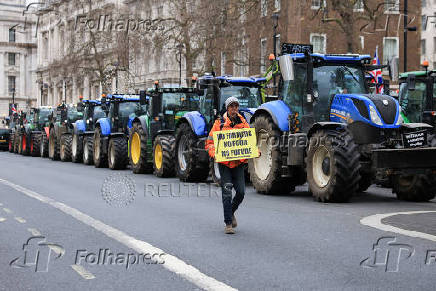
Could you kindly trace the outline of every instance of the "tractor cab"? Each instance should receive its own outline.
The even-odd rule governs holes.
[[[408,72],[400,74],[400,84],[399,101],[402,111],[402,117],[406,123],[417,123],[421,122],[436,126],[436,71],[416,71],[414,72]]]
[[[35,124],[38,128],[38,130],[43,130],[41,129],[47,126],[48,126],[49,121],[49,117],[53,110],[51,107],[47,106],[43,106],[43,107],[36,108],[34,111],[34,120]]]
[[[95,123],[98,119],[106,117],[106,113],[102,105],[102,102],[98,100],[82,100],[83,106],[80,110],[83,111],[83,120],[86,124],[87,125],[85,127],[86,131],[91,131],[95,128]]]
[[[140,116],[147,113],[148,104],[141,104],[139,95],[123,95],[117,94],[115,95],[108,95],[107,99],[110,104],[109,109],[108,116],[111,126],[111,132],[113,133],[118,132],[123,133],[127,133],[127,128],[130,128],[132,120],[137,116]]]

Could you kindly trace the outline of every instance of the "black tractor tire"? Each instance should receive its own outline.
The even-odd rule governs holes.
[[[64,134],[61,136],[60,145],[60,160],[63,162],[67,162],[71,161],[71,148],[72,138],[71,134]]]
[[[108,165],[110,169],[115,170],[125,170],[128,164],[128,144],[126,138],[122,137],[113,137],[109,139],[108,154]]]
[[[22,134],[19,134],[18,141],[17,150],[17,154],[21,155],[22,154],[22,150],[23,136]]]
[[[21,154],[25,156],[29,156],[30,154],[30,144],[29,139],[27,134],[23,133],[22,135],[21,144],[22,142],[21,150]]]
[[[73,163],[81,163],[83,160],[83,136],[80,135],[76,133],[73,133],[72,137],[71,150],[71,159]]]
[[[254,124],[257,140],[257,144],[261,152],[261,156],[257,158],[248,160],[250,179],[257,192],[269,195],[280,194],[287,194],[291,192],[295,189],[295,182],[290,178],[282,177],[282,166],[284,166],[282,160],[282,154],[280,150],[279,143],[281,135],[281,132],[275,124],[270,116],[264,115],[260,115],[255,119]]]
[[[153,172],[153,163],[148,162],[147,155],[152,153],[147,153],[147,136],[145,131],[140,123],[135,123],[132,127],[129,138],[129,154],[130,164],[132,168],[133,173],[138,174],[149,174]]]
[[[372,175],[369,173],[363,173],[361,172],[360,174],[361,178],[359,182],[359,186],[357,192],[358,193],[365,192],[372,184],[373,178],[372,180]]]
[[[86,165],[92,165],[94,164],[93,155],[93,143],[94,141],[93,136],[85,136],[83,139],[83,163]]]
[[[100,127],[97,127],[94,133],[93,152],[93,158],[94,166],[97,168],[103,168],[108,167],[108,158],[107,154],[103,150],[103,138]]]
[[[154,174],[158,177],[175,177],[174,161],[175,137],[169,133],[164,135],[160,135],[156,137],[154,142],[153,149],[153,162]]]
[[[204,181],[208,178],[209,174],[209,162],[205,163],[199,163],[198,158],[194,153],[194,148],[196,145],[198,138],[187,123],[182,123],[176,131],[175,153],[176,161],[175,163],[176,167],[176,173],[180,180],[186,182],[200,182]]]
[[[41,134],[37,133],[39,134],[32,134],[31,137],[31,143],[30,148],[31,152],[30,153],[32,157],[39,157],[40,155],[40,148],[41,138]]]
[[[56,136],[55,129],[53,128],[50,129],[49,144],[49,158],[53,160],[59,160],[60,158],[60,146]]]
[[[15,133],[14,142],[14,151],[12,151],[16,154],[20,153],[19,152],[20,144],[20,136],[18,132]]]
[[[11,133],[9,137],[9,152],[12,153],[14,152],[14,137],[15,137],[14,133]]]
[[[307,178],[309,189],[315,200],[322,202],[346,202],[355,194],[358,189],[360,180],[360,154],[358,150],[358,146],[355,144],[351,135],[346,129],[340,130],[321,130],[313,134],[309,141],[309,146],[307,150],[306,164],[307,166]]]
[[[397,199],[406,201],[421,202],[426,202],[435,198],[436,194],[436,176],[430,172],[429,170],[427,174],[395,175],[392,180],[393,180],[393,187],[392,192],[396,194]]]
[[[42,158],[46,158],[48,157],[48,153],[49,149],[48,150],[49,144],[49,142],[46,133],[43,131],[41,135],[40,146],[40,155]]]

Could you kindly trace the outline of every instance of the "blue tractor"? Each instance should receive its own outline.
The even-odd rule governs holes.
[[[101,118],[106,117],[106,113],[103,109],[103,107],[100,100],[85,100],[78,104],[78,110],[84,113],[82,119],[76,121],[73,125],[73,129],[71,147],[71,156],[72,162],[77,163],[82,162],[87,165],[93,165],[93,138],[95,126],[97,121]]]
[[[142,91],[140,95],[108,95],[107,99],[109,106],[107,117],[98,119],[95,127],[93,139],[93,158],[95,167],[99,168],[106,167],[116,170],[125,169],[129,163],[128,152],[128,143],[129,133],[132,126],[132,121],[138,116],[146,114],[148,106],[147,105],[145,91]],[[102,109],[107,109],[105,104]],[[102,102],[106,103],[106,97]]]
[[[257,107],[262,104],[261,88],[266,79],[264,78],[223,76],[215,77],[211,75],[205,75],[197,80],[197,87],[199,90],[200,102],[198,111],[187,112],[181,119],[176,129],[176,143],[175,147],[176,165],[176,175],[183,181],[204,181],[209,175],[209,170],[212,169],[212,176],[215,181],[219,181],[219,173],[218,168],[214,162],[210,160],[205,148],[205,141],[213,125],[214,121],[222,115],[226,110],[224,104],[226,99],[231,96],[235,96],[239,99],[240,105],[240,112],[245,118],[249,122]]]
[[[251,119],[251,124],[256,130],[261,157],[248,161],[251,180],[257,191],[266,194],[273,194],[293,191],[295,186],[308,183],[309,189],[316,200],[324,202],[346,202],[357,192],[365,191],[371,184],[377,171],[383,170],[393,177],[393,190],[399,199],[422,201],[433,199],[436,193],[436,185],[433,172],[436,168],[436,148],[427,148],[427,131],[432,127],[422,123],[403,123],[399,104],[396,99],[386,95],[369,94],[369,87],[365,79],[365,73],[380,67],[370,65],[372,58],[368,55],[330,55],[313,53],[311,46],[284,44],[279,59],[281,75],[279,86],[279,100],[265,103],[259,107]],[[414,194],[405,193],[399,178],[406,172],[412,174],[424,173],[432,181],[419,189],[415,189]]]

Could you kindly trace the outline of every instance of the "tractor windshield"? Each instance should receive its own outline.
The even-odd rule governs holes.
[[[424,110],[425,102],[427,94],[427,90],[426,83],[421,81],[417,80],[415,86],[415,90],[412,91],[408,89],[408,85],[406,81],[400,85],[399,101],[402,111],[408,122],[417,123],[422,122],[422,114]]]
[[[198,110],[199,106],[199,98],[197,94],[193,93],[163,93],[162,100],[162,107],[163,111],[174,111],[174,113],[178,111],[194,111]],[[173,112],[169,113],[163,112],[166,114],[173,114]]]
[[[50,110],[42,110],[42,108],[39,112],[38,117],[38,121],[36,121],[40,124],[45,124],[49,121],[48,117],[52,111]]]
[[[314,68],[313,77],[313,93],[316,98],[314,104],[314,115],[316,121],[329,121],[330,105],[333,98],[336,94],[348,94],[359,93],[363,94],[367,93],[367,89],[365,85],[365,76],[364,71],[360,67],[340,65],[325,65]],[[307,73],[306,64],[300,63],[295,63],[295,78],[291,81],[285,81],[281,86],[281,94],[284,102],[290,107],[292,111],[300,114],[304,114],[303,109],[303,104],[306,95],[307,77]]]
[[[104,110],[103,110],[101,105],[97,105],[99,106],[95,106],[93,111],[93,115],[92,117],[94,121],[95,119],[95,121],[101,118],[107,117],[106,116],[106,114]]]
[[[146,111],[146,105],[141,106],[139,102],[140,101],[136,102],[124,102],[120,103],[119,108],[119,112],[120,118],[129,118],[132,114],[136,116],[138,116],[143,115]]]
[[[220,105],[219,107],[222,112],[226,110],[224,105],[227,98],[233,96],[238,98],[240,104],[240,108],[256,108],[260,106],[262,102],[261,101],[261,94],[260,87],[256,86],[257,87],[237,86],[231,86],[227,87],[223,87],[219,89],[221,94],[220,99]]]
[[[83,114],[82,112],[78,112],[76,107],[71,106],[71,107],[68,108],[68,112],[67,117],[68,115],[68,121],[69,123],[73,123],[78,120],[83,118]]]

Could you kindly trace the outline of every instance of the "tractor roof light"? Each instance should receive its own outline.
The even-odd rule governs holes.
[[[424,60],[422,63],[422,67],[427,68],[429,67],[429,61],[428,60]]]
[[[275,59],[275,55],[272,53],[271,53],[268,58],[269,58],[270,61],[274,61]]]

